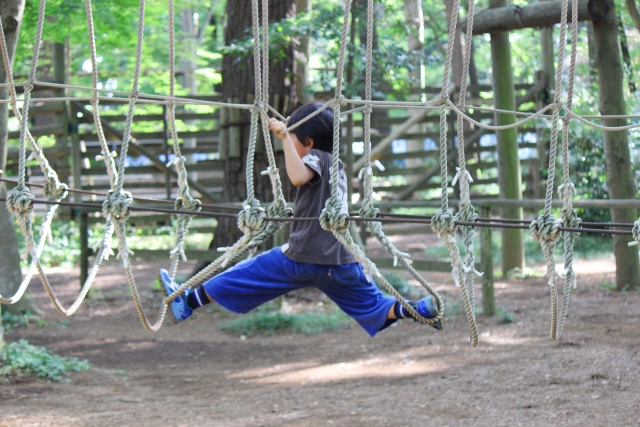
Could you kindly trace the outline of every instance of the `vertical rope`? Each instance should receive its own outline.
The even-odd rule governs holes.
[[[540,243],[547,265],[548,284],[550,288],[551,306],[551,326],[550,335],[553,340],[557,340],[558,314],[556,280],[559,275],[556,270],[556,262],[553,254],[558,240],[561,234],[559,228],[562,224],[562,220],[558,220],[551,214],[558,138],[559,103],[561,98],[562,84],[562,77],[564,69],[564,58],[566,39],[568,0],[562,0],[561,20],[558,53],[558,63],[556,73],[554,103],[555,104],[552,117],[551,139],[549,153],[549,169],[546,188],[544,213],[530,224],[530,234],[532,238]]]
[[[562,146],[563,176],[563,183],[558,189],[563,199],[562,218],[564,227],[579,227],[581,222],[573,208],[572,199],[575,188],[570,179],[569,172],[569,164],[568,145],[569,129],[571,121],[571,115],[565,115],[563,122]],[[559,316],[556,336],[559,340],[562,334],[567,313],[571,288],[576,288],[576,275],[573,269],[573,262],[574,242],[578,235],[577,233],[567,232],[563,232],[565,271],[564,269],[565,283],[563,297],[563,302]],[[572,106],[577,52],[578,12],[578,7],[577,0],[572,0],[571,46],[571,50],[569,70],[569,78],[567,92],[567,109],[571,110]]]
[[[464,127],[463,115],[457,114],[458,156],[459,169],[452,182],[452,186],[459,180],[461,198],[458,217],[462,222],[475,222],[478,216],[471,203],[469,185],[473,181],[471,175],[466,169]],[[471,311],[475,319],[475,275],[482,275],[475,270],[475,257],[473,241],[475,234],[475,227],[462,226],[461,230],[465,248],[465,258],[464,263],[467,269],[464,282],[468,295]],[[467,26],[465,38],[465,49],[463,55],[463,67],[458,105],[461,110],[465,109],[472,40],[475,0],[469,0],[467,16]]]
[[[175,11],[174,0],[169,0],[168,5],[169,43],[169,98],[166,111],[167,120],[174,149],[175,156],[173,161],[168,162],[168,166],[175,166],[178,176],[178,193],[174,205],[177,210],[183,209],[197,211],[201,210],[201,204],[200,200],[193,198],[190,193],[186,168],[186,159],[182,156],[176,128],[175,117],[175,24]],[[175,225],[176,229],[176,243],[174,247],[170,252],[171,263],[169,273],[172,280],[175,277],[180,259],[187,260],[184,250],[184,241],[192,220],[193,216],[183,214],[177,216]]]
[[[454,236],[457,230],[457,218],[449,208],[448,203],[447,127],[446,114],[447,105],[449,101],[448,91],[452,57],[455,38],[459,7],[459,0],[454,0],[452,8],[453,12],[449,24],[449,33],[440,98],[440,164],[441,186],[441,210],[437,211],[432,220],[432,228],[444,242],[449,250],[452,268],[452,275],[456,286],[460,288],[467,318],[470,327],[471,343],[472,347],[478,347],[479,337],[474,313],[475,309],[472,305],[467,287],[467,275],[470,271],[463,261]]]

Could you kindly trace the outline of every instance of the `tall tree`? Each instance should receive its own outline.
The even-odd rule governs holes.
[[[623,89],[623,69],[620,57],[620,48],[616,7],[614,0],[608,0],[609,12],[604,18],[593,22],[596,65],[598,69],[599,103],[601,115],[623,115],[627,113]],[[632,171],[628,131],[604,131],[604,137],[607,172],[607,185],[612,199],[634,199],[637,190]],[[614,253],[616,260],[616,286],[618,290],[640,288],[640,267],[637,247],[628,248],[631,236],[616,236],[614,238]],[[611,209],[612,222],[634,222],[637,218],[637,209]],[[624,126],[628,122],[623,119],[603,119],[602,124],[609,126]]]
[[[221,125],[224,129],[220,155],[225,160],[223,202],[234,202],[243,201],[246,196],[245,168],[249,136],[250,113],[245,111],[227,109],[223,114],[225,118]],[[285,116],[297,106],[298,102],[296,93],[294,48],[292,44],[278,52],[270,51],[269,82],[269,103]],[[235,54],[226,54],[223,58],[222,65],[223,97],[228,101],[246,103],[255,102],[253,56],[240,57]],[[244,38],[252,25],[251,10],[252,4],[251,0],[236,0],[227,2],[226,10],[227,20],[225,31],[225,44],[230,45],[233,41]],[[268,164],[263,148],[257,147],[254,176],[256,176],[255,191],[256,197],[263,203],[272,200],[271,186],[268,177],[259,175],[261,171],[265,170]],[[234,220],[220,219],[211,247],[231,246],[242,235]],[[276,22],[295,14],[295,0],[271,0],[269,4],[269,22]],[[294,194],[293,187],[285,176],[286,172],[283,154],[280,150],[276,155],[281,175],[285,196],[289,201]]]
[[[7,296],[13,295],[20,285],[22,278],[20,266],[20,257],[13,220],[7,209],[5,203],[0,203],[0,253],[0,294]],[[24,9],[24,0],[2,0],[0,4],[0,14],[10,61],[12,62],[15,54],[18,37],[22,21]],[[6,166],[7,155],[8,121],[8,104],[4,103],[0,105],[0,169],[4,170]],[[26,294],[20,301],[15,304],[3,307],[11,312],[22,312],[34,309],[32,300]],[[6,82],[7,74],[3,61],[0,61],[0,82]],[[9,90],[5,87],[0,87],[0,99],[9,99]],[[6,197],[6,186],[0,182],[0,197]]]
[[[494,98],[495,108],[506,110],[516,110],[515,95],[513,81],[513,70],[511,60],[511,47],[509,39],[509,32],[492,32],[491,37],[491,51],[493,75]],[[496,131],[497,143],[500,192],[502,197],[506,199],[522,199],[522,186],[520,162],[518,155],[517,128]],[[502,234],[502,267],[504,274],[516,268],[524,269],[523,231],[518,229],[503,229]],[[495,113],[495,124],[503,126],[514,123],[516,119],[513,114]],[[519,219],[524,218],[522,208],[504,208],[502,216],[506,218]],[[503,7],[507,5],[507,0],[494,0],[490,2],[490,7]]]

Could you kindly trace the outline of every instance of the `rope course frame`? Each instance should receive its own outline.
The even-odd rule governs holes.
[[[571,289],[576,287],[576,275],[573,269],[573,243],[581,232],[632,235],[634,240],[629,246],[640,245],[640,219],[632,224],[601,224],[611,227],[631,227],[632,231],[591,229],[583,227],[597,223],[582,223],[573,208],[574,185],[570,181],[568,158],[568,130],[572,119],[605,132],[640,128],[640,123],[609,127],[595,122],[602,119],[639,119],[640,115],[580,116],[572,110],[577,44],[577,0],[571,0],[571,24],[567,22],[569,0],[562,0],[562,6],[554,102],[534,113],[527,113],[467,105],[466,96],[475,0],[469,0],[462,78],[457,106],[449,97],[451,63],[457,20],[455,14],[451,16],[441,93],[427,102],[371,100],[373,0],[368,0],[365,93],[365,99],[347,99],[341,94],[352,0],[345,0],[335,94],[323,107],[285,130],[291,131],[327,108],[334,110],[332,175],[331,194],[319,218],[294,218],[284,198],[268,126],[269,112],[282,120],[287,120],[269,104],[268,0],[261,0],[261,15],[258,0],[252,0],[255,100],[254,104],[206,101],[175,96],[175,55],[174,0],[168,0],[170,85],[168,95],[144,94],[138,90],[144,32],[145,0],[139,0],[136,54],[133,84],[130,91],[117,91],[99,88],[96,48],[91,0],[85,0],[92,69],[92,87],[37,81],[36,71],[41,45],[46,0],[40,0],[33,58],[27,82],[14,82],[0,18],[0,46],[8,80],[0,86],[9,88],[10,98],[0,102],[10,104],[20,124],[19,180],[0,179],[18,184],[5,200],[25,236],[30,265],[26,276],[12,297],[0,297],[0,303],[13,304],[23,296],[34,274],[38,274],[52,303],[60,314],[70,316],[78,309],[92,285],[102,261],[113,255],[111,244],[114,231],[118,239],[118,257],[122,262],[138,314],[145,328],[153,333],[161,327],[169,303],[188,289],[197,287],[248,254],[252,255],[258,245],[278,230],[285,221],[317,221],[352,252],[357,260],[420,322],[431,325],[443,320],[444,306],[441,298],[410,264],[409,256],[393,246],[382,230],[382,222],[406,222],[429,223],[450,251],[453,280],[460,289],[470,327],[472,347],[478,346],[478,332],[475,319],[474,277],[482,274],[475,270],[473,239],[476,227],[528,228],[532,237],[539,242],[546,259],[551,297],[551,339],[559,339],[562,335]],[[96,193],[72,189],[60,181],[27,128],[31,93],[35,86],[91,91],[91,97],[56,97],[37,99],[41,102],[86,100],[92,103],[95,126],[111,185],[101,208],[106,224],[91,271],[72,305],[66,310],[56,298],[42,267],[40,260],[56,209],[62,205],[95,209],[99,204],[63,202],[69,192]],[[552,123],[549,169],[543,214],[532,222],[478,217],[469,198],[470,173],[466,170],[464,146],[464,122],[492,131],[514,128],[536,119],[550,119]],[[373,108],[399,108],[440,111],[441,208],[432,216],[382,214],[373,204],[370,121]],[[164,299],[155,323],[150,323],[142,306],[129,260],[132,253],[127,244],[126,223],[131,211],[150,210],[176,214],[176,244],[169,254],[171,279],[175,277],[179,261],[185,260],[184,239],[194,216],[234,217],[244,236],[231,247],[218,249],[225,253]],[[246,172],[247,198],[238,214],[202,211],[203,207],[233,210],[238,208],[222,205],[205,205],[192,196],[188,185],[185,158],[181,153],[175,122],[175,106],[192,104],[250,110],[251,120]],[[175,157],[168,165],[177,168],[179,189],[172,209],[133,207],[134,197],[124,189],[125,162],[136,103],[164,104]],[[348,227],[351,220],[365,222],[398,264],[407,269],[437,300],[438,314],[432,319],[422,318],[392,287],[352,239]],[[365,167],[360,172],[365,192],[358,217],[344,211],[338,188],[340,133],[340,116],[362,111],[364,116]],[[99,114],[99,103],[103,100],[129,102],[118,165],[106,142]],[[461,198],[457,216],[449,207],[448,190],[446,114],[456,114],[457,122],[459,168],[451,183],[460,185]],[[262,174],[269,176],[275,200],[265,209],[254,195],[253,163],[259,126],[263,134],[269,166]],[[45,176],[44,200],[37,200],[25,182],[26,149],[27,141]],[[551,214],[559,124],[562,119],[561,147],[563,168],[563,183],[559,188],[563,203],[561,220]],[[562,307],[558,310],[556,279],[561,276],[556,270],[553,251],[561,234],[565,242],[564,294]],[[512,114],[524,118],[509,125],[488,125],[471,118],[469,110]],[[571,45],[566,102],[561,102],[567,27],[571,27]],[[33,233],[32,212],[35,203],[47,204],[37,244]],[[465,247],[464,260],[455,243],[455,236],[460,226]],[[343,112],[340,107],[345,103],[359,106]],[[17,98],[16,87],[24,87],[23,100]],[[168,202],[159,200],[137,198],[145,202]],[[459,0],[454,0],[453,10],[460,8]],[[117,96],[100,96],[101,91]]]

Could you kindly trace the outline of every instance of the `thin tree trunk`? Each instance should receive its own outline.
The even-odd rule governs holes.
[[[313,95],[307,91],[309,72],[309,61],[311,53],[311,38],[308,36],[302,36],[299,41],[300,42],[295,51],[296,65],[296,85],[297,97],[300,104],[305,104],[313,101]],[[296,14],[310,13],[312,9],[311,0],[296,0]]]
[[[511,63],[511,52],[508,32],[491,33],[491,49],[493,73],[494,99],[496,109],[516,110],[515,95],[513,81],[513,71]],[[501,196],[507,199],[522,199],[522,186],[520,162],[518,155],[517,127],[496,132],[498,155],[499,177]],[[518,229],[503,229],[502,234],[502,268],[505,275],[514,268],[524,269],[523,231]],[[516,121],[515,116],[511,114],[495,113],[495,123],[502,126],[511,124]],[[521,208],[503,208],[503,218],[523,219],[523,212]],[[491,3],[491,7],[503,7],[507,5],[507,0],[498,0]]]
[[[5,203],[0,203],[0,252],[0,294],[7,296],[13,295],[21,283],[22,278],[20,266],[20,258],[13,219],[6,207]],[[24,9],[24,0],[5,0],[0,3],[0,13],[10,60],[13,61]],[[0,104],[0,169],[4,170],[6,166],[7,155],[8,121],[8,103]],[[18,303],[4,307],[6,310],[15,313],[33,310],[33,300],[26,294]],[[0,61],[0,82],[6,82],[6,71],[3,61]],[[9,94],[7,88],[0,88],[0,99],[9,99]],[[6,191],[4,183],[0,183],[0,197],[5,197]]]
[[[599,105],[601,115],[623,115],[627,113],[623,90],[623,69],[620,57],[617,16],[614,2],[609,0],[609,12],[605,19],[593,22],[596,57],[596,64],[598,68]],[[607,173],[607,185],[612,199],[634,199],[637,192],[630,161],[629,138],[628,131],[605,131],[604,136]],[[619,290],[640,288],[640,265],[637,247],[628,247],[632,236],[614,236],[614,252],[616,260],[616,287]],[[636,209],[611,209],[612,222],[635,222],[637,214]],[[609,126],[621,126],[627,124],[627,120],[617,119],[603,119],[602,124]]]

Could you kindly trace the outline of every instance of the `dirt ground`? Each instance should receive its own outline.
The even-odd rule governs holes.
[[[477,350],[469,347],[467,321],[461,309],[447,319],[443,332],[405,320],[372,339],[354,323],[339,331],[310,336],[295,334],[253,337],[243,340],[220,331],[220,322],[231,317],[220,310],[197,314],[197,318],[175,326],[168,320],[158,333],[145,332],[126,292],[124,274],[118,264],[105,265],[95,284],[97,291],[66,324],[53,309],[37,280],[30,286],[49,326],[13,329],[6,337],[9,342],[23,338],[63,355],[89,360],[93,369],[70,375],[71,383],[49,383],[31,378],[0,384],[0,427],[53,426],[300,426],[496,426],[634,426],[640,424],[640,327],[640,292],[612,293],[602,284],[614,280],[613,259],[578,261],[578,290],[572,295],[563,339],[554,343],[549,338],[549,294],[544,277],[496,281],[496,303],[514,315],[515,323],[502,324],[499,317],[477,316],[482,340]],[[162,296],[150,286],[160,264],[137,263],[137,279],[151,317],[155,316]],[[62,301],[71,301],[78,286],[78,270],[51,270],[50,278]],[[461,306],[459,293],[448,274],[424,274],[448,300]],[[323,297],[311,290],[300,298],[293,295],[286,300],[291,306],[299,308]]]

